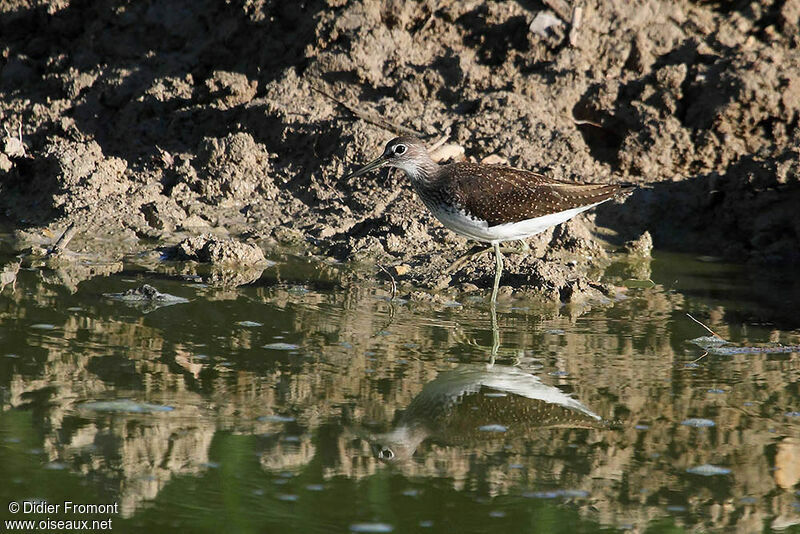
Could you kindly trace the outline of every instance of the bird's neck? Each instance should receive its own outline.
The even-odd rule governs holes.
[[[412,161],[406,163],[398,167],[404,171],[411,181],[414,186],[424,186],[429,184],[436,176],[439,169],[439,164],[427,157],[422,158],[418,158]]]

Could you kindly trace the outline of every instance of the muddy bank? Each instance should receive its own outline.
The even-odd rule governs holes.
[[[168,0],[145,3],[99,2],[5,2],[0,13],[0,32],[4,41],[0,85],[0,115],[7,135],[0,161],[0,206],[9,223],[18,230],[18,248],[56,237],[70,221],[81,230],[70,246],[76,252],[100,254],[110,260],[167,246],[208,232],[274,250],[288,247],[341,261],[370,260],[393,268],[400,283],[428,288],[484,289],[491,284],[493,262],[483,258],[451,276],[442,272],[470,244],[441,227],[417,200],[402,173],[385,171],[342,182],[345,172],[375,156],[397,128],[414,130],[431,143],[449,130],[449,142],[462,146],[467,158],[497,156],[518,167],[544,171],[556,178],[590,182],[633,182],[643,186],[624,204],[609,204],[531,240],[532,256],[509,259],[504,285],[562,300],[589,293],[611,298],[615,289],[597,282],[608,258],[597,236],[609,239],[616,248],[649,230],[655,249],[680,249],[756,262],[800,262],[800,220],[794,213],[800,202],[800,3],[794,0],[759,3],[655,1],[634,5],[585,2],[580,27],[570,27],[570,4],[559,2],[475,2],[431,3],[311,1],[296,5],[259,1],[236,4]],[[548,10],[561,22],[547,27],[531,22]]]

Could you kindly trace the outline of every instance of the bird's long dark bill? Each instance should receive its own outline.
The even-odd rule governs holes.
[[[381,167],[387,162],[384,156],[380,156],[380,157],[370,162],[361,168],[350,174],[344,177],[343,180],[347,180],[355,177],[360,176],[368,172]]]

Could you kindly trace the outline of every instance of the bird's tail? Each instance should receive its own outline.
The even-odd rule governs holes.
[[[617,199],[625,199],[631,195],[639,186],[629,182],[618,184],[619,189],[617,191],[614,196]]]

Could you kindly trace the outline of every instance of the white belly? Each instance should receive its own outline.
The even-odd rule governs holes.
[[[582,212],[601,204],[604,201],[518,222],[501,224],[490,227],[486,221],[482,221],[471,217],[462,212],[440,210],[433,213],[444,226],[458,234],[474,240],[492,243],[523,239],[542,232],[567,220]]]

